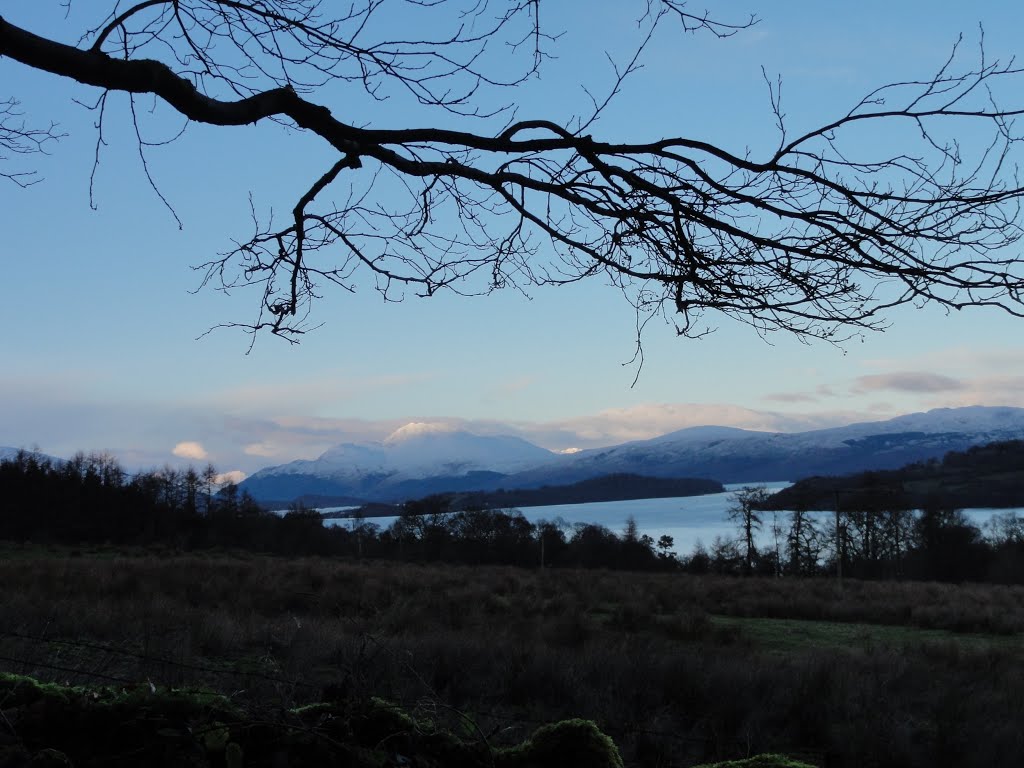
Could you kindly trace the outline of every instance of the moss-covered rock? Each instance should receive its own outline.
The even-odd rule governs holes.
[[[602,732],[593,721],[579,719],[572,719],[544,726],[538,729],[529,740],[516,747],[501,751],[496,764],[502,768],[623,768],[623,762],[619,752],[612,739]]]
[[[355,706],[350,715],[350,725],[353,739],[361,748],[378,751],[388,758],[400,757],[407,760],[413,755],[417,766],[443,766],[447,768],[481,768],[492,765],[491,752],[484,743],[464,740],[428,720],[415,718],[396,705],[379,698],[371,698],[368,703]]]
[[[0,680],[0,700],[4,716],[31,757],[30,766],[69,766],[76,763],[129,764],[203,766],[207,764],[207,751],[199,735],[213,722],[237,719],[238,711],[225,698],[206,691],[158,689],[147,684],[127,687],[82,688],[41,683],[31,678],[14,675],[1,675]]]
[[[623,768],[616,745],[589,720],[569,720],[542,727],[528,740],[515,748],[494,750],[468,726],[464,739],[383,699],[320,703],[273,714],[249,714],[219,695],[204,691],[157,689],[149,684],[123,688],[76,688],[40,683],[28,677],[0,675],[0,710],[16,739],[0,742],[0,768],[72,768],[77,765],[133,766],[194,766],[198,768],[259,768],[285,764],[292,768],[329,765],[363,768],[413,764],[419,768]]]
[[[404,743],[419,730],[417,722],[398,706],[380,698],[371,698],[366,705],[358,707],[351,715],[353,734],[356,740],[360,745],[371,748],[386,747],[390,744]]]

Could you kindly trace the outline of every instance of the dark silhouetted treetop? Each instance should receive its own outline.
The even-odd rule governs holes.
[[[368,283],[390,300],[448,290],[469,294],[602,277],[618,287],[637,310],[638,328],[656,314],[671,320],[681,335],[702,336],[718,313],[748,324],[762,333],[778,330],[839,343],[866,330],[885,328],[887,311],[900,305],[991,306],[1021,316],[1024,271],[1015,249],[1021,237],[1021,185],[1016,175],[1021,69],[957,45],[931,78],[886,84],[813,129],[790,133],[780,101],[781,84],[766,79],[779,135],[774,150],[736,154],[712,143],[676,136],[629,142],[600,134],[598,118],[640,62],[655,29],[672,23],[685,32],[726,36],[743,32],[755,19],[718,20],[674,0],[639,1],[636,54],[617,65],[605,95],[594,95],[591,111],[565,124],[546,119],[520,119],[510,104],[512,91],[540,73],[559,30],[545,28],[539,0],[367,0],[338,4],[314,0],[147,0],[136,3],[93,2],[76,14],[96,12],[94,26],[77,30],[75,46],[0,19],[0,56],[101,89],[96,106],[101,126],[107,97],[117,91],[136,97],[149,93],[188,120],[230,127],[271,120],[323,139],[336,155],[281,221],[259,219],[251,236],[203,266],[204,284],[226,289],[249,286],[261,293],[258,317],[243,326],[292,338],[312,327],[311,307],[330,283],[349,290]],[[438,115],[434,124],[388,126],[364,107],[387,99],[416,106],[415,115]],[[0,125],[0,150],[52,136]],[[281,143],[297,141],[294,130],[281,135]]]

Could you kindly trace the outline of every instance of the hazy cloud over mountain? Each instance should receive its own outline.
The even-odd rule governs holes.
[[[114,382],[97,374],[40,379],[9,374],[0,377],[0,444],[37,447],[54,455],[69,455],[78,450],[106,450],[134,468],[212,462],[223,472],[240,471],[250,473],[266,465],[313,458],[341,442],[382,442],[399,430],[463,430],[482,435],[514,435],[553,451],[595,448],[653,437],[691,426],[720,425],[762,431],[793,432],[888,418],[902,413],[977,404],[1024,406],[1024,353],[990,347],[950,347],[943,356],[930,353],[897,358],[879,358],[857,375],[841,375],[838,371],[807,369],[806,388],[774,389],[758,394],[759,373],[745,372],[752,388],[749,402],[762,408],[724,402],[649,401],[558,416],[513,417],[500,400],[480,411],[495,413],[492,418],[425,410],[396,410],[384,417],[351,417],[353,393],[397,389],[412,385],[410,377],[384,375],[363,380],[337,374],[317,382],[298,377],[229,390],[182,393],[181,397],[161,400],[107,395]],[[510,389],[534,386],[526,374],[521,379],[509,378]]]
[[[892,373],[862,376],[856,379],[853,388],[855,392],[870,392],[882,390],[891,390],[918,393],[925,393],[958,391],[968,388],[962,380],[943,375],[925,372],[916,372],[904,371]]]

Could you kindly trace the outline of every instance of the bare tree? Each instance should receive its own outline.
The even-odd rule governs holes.
[[[790,574],[798,576],[811,575],[816,572],[822,546],[821,534],[816,525],[814,519],[806,510],[799,508],[790,512],[790,525],[785,540],[785,549],[787,556],[787,569]]]
[[[754,562],[757,556],[756,537],[763,525],[763,521],[760,510],[770,493],[763,487],[747,486],[737,491],[730,496],[731,504],[727,511],[728,518],[737,525],[740,535],[739,545],[743,559],[743,573],[748,576],[753,573]]]
[[[310,308],[327,284],[352,290],[364,279],[390,300],[447,290],[472,293],[606,276],[637,309],[638,329],[656,315],[667,317],[683,336],[707,333],[710,311],[750,324],[762,333],[778,330],[836,342],[885,325],[886,311],[902,304],[997,307],[1014,315],[1024,314],[1024,269],[1014,249],[1021,237],[1023,189],[1014,165],[1021,136],[1013,121],[1022,109],[1001,102],[1000,93],[1020,94],[1021,69],[986,57],[982,46],[969,58],[959,44],[931,78],[885,84],[813,129],[790,133],[780,101],[781,85],[766,78],[779,137],[775,148],[758,157],[680,136],[629,142],[598,134],[596,120],[636,67],[655,28],[676,23],[683,31],[725,36],[740,32],[755,20],[728,22],[691,12],[678,0],[639,0],[641,32],[635,54],[618,65],[605,94],[594,94],[592,110],[567,124],[544,119],[519,119],[502,94],[540,73],[556,31],[542,25],[539,0],[362,0],[341,4],[312,0],[144,0],[88,4],[101,10],[72,46],[0,19],[0,56],[99,89],[95,105],[101,130],[110,93],[127,93],[136,119],[135,100],[148,93],[187,121],[230,127],[271,120],[323,140],[335,155],[281,221],[254,219],[254,233],[203,266],[206,283],[223,289],[251,286],[261,293],[259,315],[244,327],[294,338],[312,327]],[[363,107],[388,98],[406,99],[445,114],[436,125],[381,126]],[[41,136],[15,126],[8,149]]]

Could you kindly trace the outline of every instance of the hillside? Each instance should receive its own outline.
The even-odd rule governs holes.
[[[681,497],[725,492],[722,484],[713,480],[693,478],[658,478],[629,474],[612,474],[561,486],[546,486],[536,489],[499,490],[487,493],[470,493],[457,496],[454,504],[459,507],[495,509],[517,507],[526,507],[644,499]]]
[[[907,508],[921,508],[937,502],[948,508],[1003,508],[1024,507],[1024,441],[1013,440],[972,447],[965,451],[950,451],[942,459],[914,463],[896,470],[866,472],[837,477],[819,476],[804,479],[770,497],[766,509],[835,509],[837,494],[841,506],[857,503],[897,504]]]

